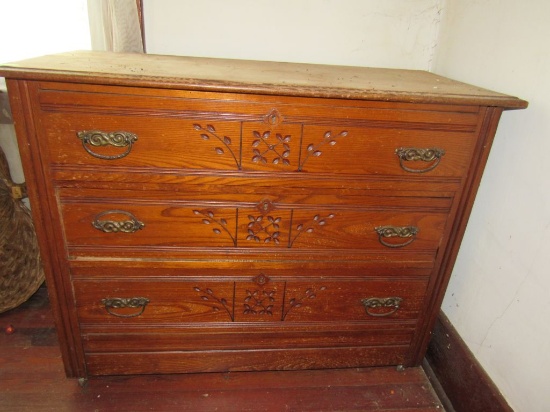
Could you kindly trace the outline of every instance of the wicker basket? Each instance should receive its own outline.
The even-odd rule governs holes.
[[[11,179],[6,157],[0,148],[0,313],[4,312],[17,306],[29,299],[38,289],[44,281],[44,275],[39,254],[38,246],[30,212],[20,199],[24,194],[24,185],[15,185]]]

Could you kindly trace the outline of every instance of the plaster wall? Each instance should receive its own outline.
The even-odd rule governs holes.
[[[265,0],[166,0],[158,1],[144,0],[144,9],[147,51],[151,53],[261,60],[422,69],[429,69],[434,50],[439,18],[440,0],[280,0],[276,2]]]
[[[550,101],[550,49],[546,40],[550,37],[550,3],[545,0],[522,2],[511,0],[447,0],[443,11],[433,70],[440,74],[526,99],[531,104],[527,110],[505,112],[502,118],[443,305],[444,311],[472,351],[516,411],[547,411],[550,403],[547,375],[550,365],[550,187],[550,163],[547,156],[550,151]]]

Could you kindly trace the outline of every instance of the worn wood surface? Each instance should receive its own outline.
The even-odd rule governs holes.
[[[28,302],[17,308],[0,315],[0,410],[14,412],[48,412],[113,411],[117,410],[140,411],[286,411],[393,411],[429,412],[444,411],[421,368],[412,368],[400,373],[393,368],[346,369],[306,371],[217,373],[178,375],[157,375],[91,378],[84,387],[79,386],[77,379],[66,379],[45,288],[41,288]],[[9,325],[13,325],[15,332],[8,335],[3,330]]]
[[[512,412],[513,410],[466,345],[444,313],[440,311],[426,355],[426,360],[439,384],[440,389],[444,392],[456,412]]]
[[[224,61],[136,55],[118,57],[99,53],[79,53],[35,60],[5,70],[25,172],[68,377],[114,374],[310,369],[420,364],[442,300],[502,109],[523,107],[525,102],[417,72]]]
[[[129,84],[142,86],[214,91],[219,92],[225,91],[249,93],[392,101],[490,105],[511,108],[526,108],[526,101],[454,81],[423,71],[303,64],[189,57],[96,52],[90,51],[81,51],[31,59],[0,67],[0,76],[23,79],[64,79],[68,73],[74,82],[90,83]]]

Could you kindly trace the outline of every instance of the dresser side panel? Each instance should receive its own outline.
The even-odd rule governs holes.
[[[438,315],[453,269],[468,222],[469,218],[494,138],[503,109],[495,107],[490,107],[485,109],[480,117],[480,124],[477,143],[472,161],[465,178],[465,183],[458,199],[458,210],[454,219],[449,242],[436,261],[436,273],[433,278],[433,284],[424,317],[411,346],[408,358],[409,365],[419,365],[422,361],[428,346],[432,330]]]
[[[51,204],[55,199],[51,183],[44,173],[44,165],[38,147],[36,128],[36,118],[34,117],[33,82],[6,79],[11,108],[17,135],[19,148],[24,170],[33,219],[41,253],[51,307],[53,313],[66,375],[70,377],[82,377],[86,376],[86,371],[78,326],[71,302],[73,302],[71,284],[67,276],[62,275],[67,272],[67,265],[62,264],[60,251],[64,248],[61,240],[55,234],[51,212]]]

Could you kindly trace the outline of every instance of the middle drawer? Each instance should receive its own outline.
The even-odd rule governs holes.
[[[228,251],[249,248],[269,250],[334,250],[426,252],[436,252],[443,238],[451,202],[449,198],[424,198],[421,203],[415,198],[375,198],[363,203],[347,203],[345,197],[331,204],[293,203],[259,197],[256,203],[250,202],[253,196],[242,199],[237,198],[214,202],[206,199],[184,200],[120,198],[109,199],[83,196],[76,198],[60,197],[60,210],[66,242],[70,254],[85,254],[86,250],[103,247],[105,255],[115,255],[132,248],[137,250],[149,247],[180,249],[222,248]]]

